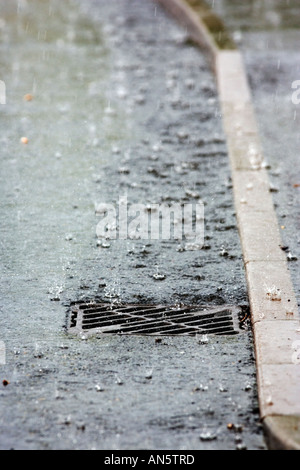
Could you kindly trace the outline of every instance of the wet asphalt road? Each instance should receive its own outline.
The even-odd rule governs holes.
[[[214,80],[203,55],[188,42],[185,33],[152,1],[88,1],[83,4],[53,0],[39,3],[0,2],[1,30],[1,78],[7,83],[7,104],[1,107],[1,214],[1,338],[6,348],[6,363],[1,365],[0,414],[0,449],[265,449],[264,437],[259,422],[251,331],[247,327],[236,336],[210,336],[206,345],[191,337],[166,337],[160,344],[150,337],[128,337],[108,336],[86,340],[68,335],[65,329],[70,301],[97,298],[104,301],[175,303],[247,305],[247,292],[231,191],[230,172]],[[201,199],[205,206],[205,240],[202,249],[191,250],[177,240],[112,240],[104,247],[97,243],[95,203],[115,203],[125,194],[131,203],[189,202]],[[32,102],[22,99],[28,92],[34,96]],[[19,143],[22,136],[28,137],[28,145]],[[152,276],[158,272],[165,276],[159,281]]]

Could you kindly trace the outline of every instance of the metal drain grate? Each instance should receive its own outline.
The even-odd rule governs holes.
[[[240,319],[242,312],[241,308],[234,306],[221,306],[212,308],[195,306],[168,307],[160,305],[114,305],[102,303],[89,303],[74,303],[71,307],[68,329],[70,333],[101,334],[138,335],[189,335],[204,334],[231,335],[241,332]]]

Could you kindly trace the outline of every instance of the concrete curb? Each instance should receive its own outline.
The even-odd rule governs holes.
[[[266,170],[249,87],[241,54],[235,47],[221,47],[215,39],[215,31],[210,30],[204,17],[209,10],[202,0],[156,0],[172,14],[186,29],[191,38],[202,48],[208,52],[208,57],[216,76],[223,119],[231,166],[235,204],[246,273],[254,339],[257,373],[258,394],[261,420],[263,424],[269,449],[300,450],[300,363],[298,356],[300,349],[300,325],[298,307],[284,252],[280,249],[281,243],[280,231],[271,195],[268,175]]]

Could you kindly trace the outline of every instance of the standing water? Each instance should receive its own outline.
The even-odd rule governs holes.
[[[1,361],[0,449],[237,449],[236,435],[239,431],[239,444],[250,449],[265,448],[259,421],[251,331],[229,337],[166,337],[157,343],[153,337],[124,337],[104,335],[99,337],[72,337],[65,332],[66,310],[71,301],[96,298],[109,303],[127,302],[179,304],[247,304],[247,291],[231,192],[230,171],[214,79],[202,53],[190,44],[186,34],[151,0],[75,1],[44,0],[10,1],[0,0],[0,79],[6,84],[6,104],[0,105],[0,125],[1,261],[0,300],[1,343],[6,359]],[[96,233],[103,204],[116,204],[127,199],[130,204],[141,204],[147,209],[153,204],[203,201],[205,209],[204,245],[187,247],[182,239],[142,240],[135,237],[98,239]],[[108,228],[109,233],[116,232],[113,221]]]

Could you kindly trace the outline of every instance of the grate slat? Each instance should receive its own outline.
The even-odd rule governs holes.
[[[143,335],[195,335],[200,334],[231,335],[242,332],[239,321],[243,309],[237,306],[198,306],[194,305],[184,306],[172,306],[137,304],[116,305],[97,302],[72,302],[68,323],[68,332],[78,334],[82,332],[86,334]]]

